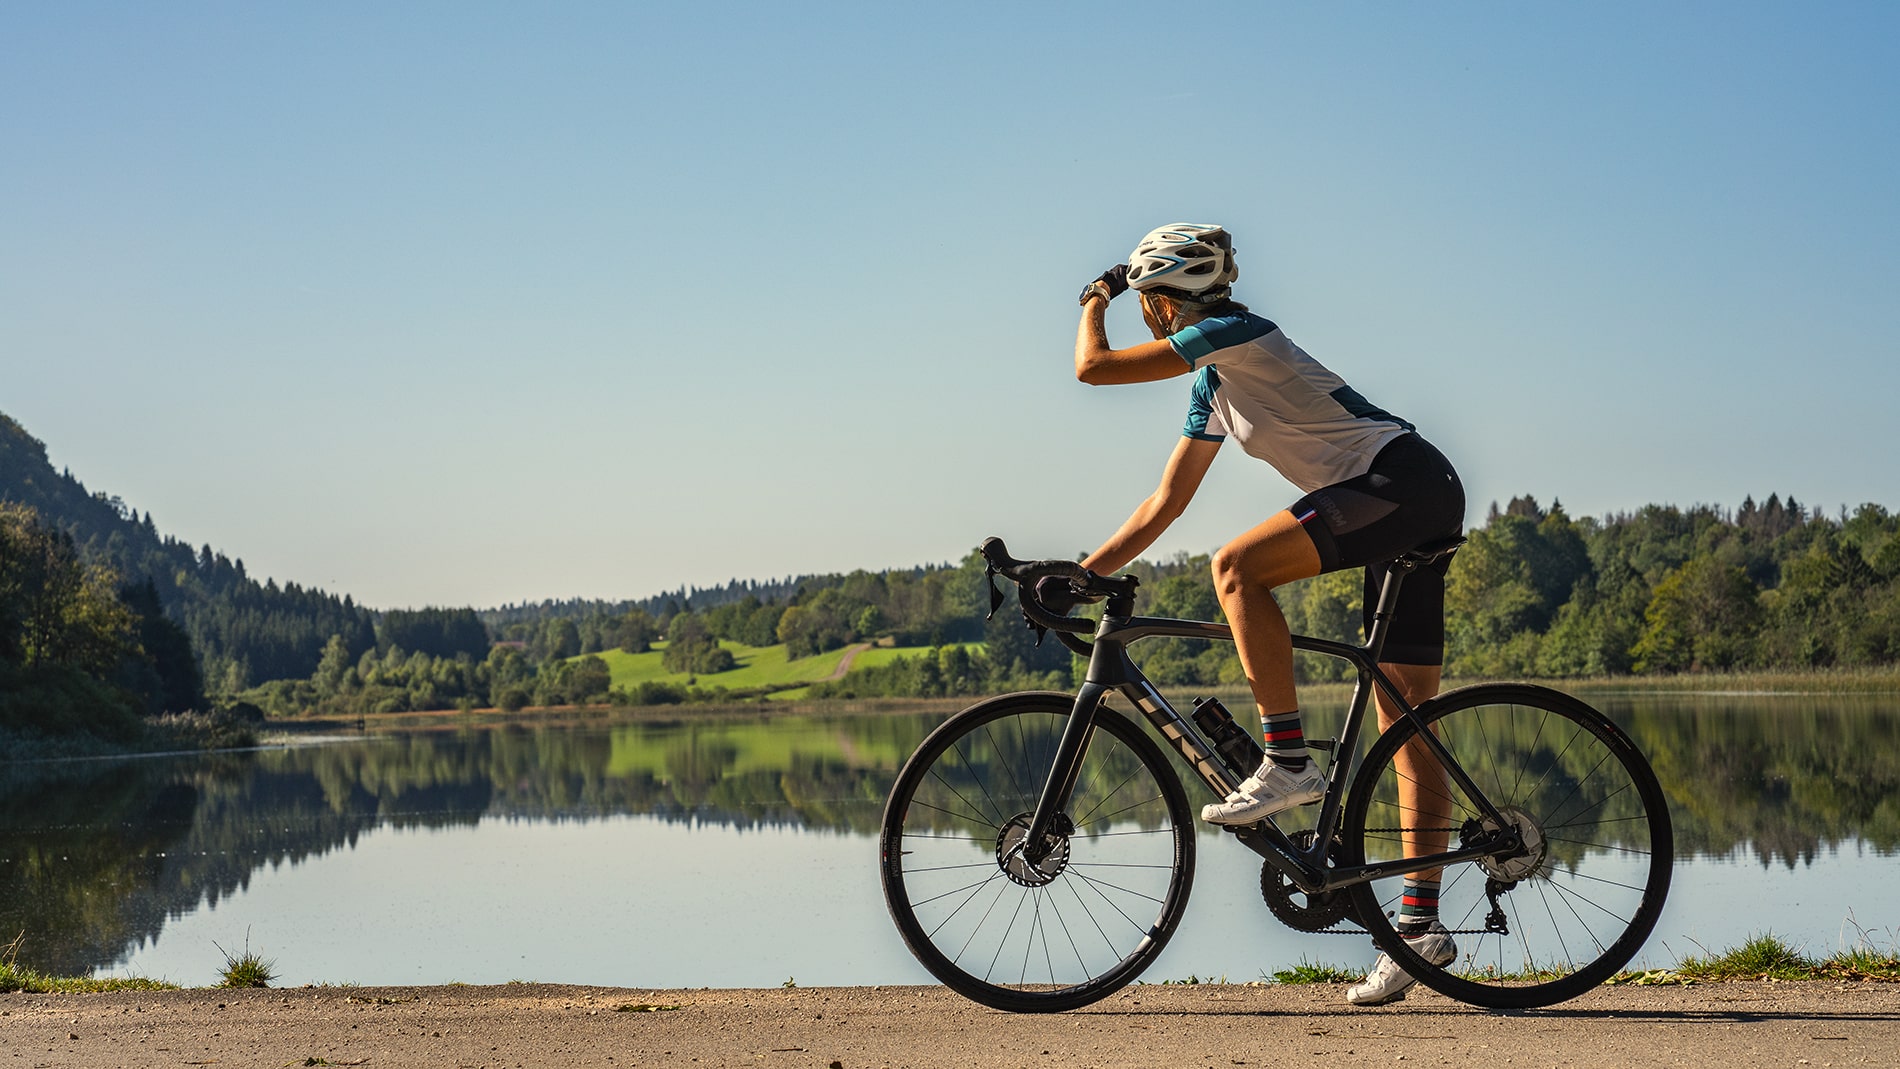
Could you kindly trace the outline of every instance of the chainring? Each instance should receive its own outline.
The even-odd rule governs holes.
[[[1312,895],[1302,891],[1269,862],[1262,862],[1261,889],[1263,900],[1276,918],[1289,927],[1302,932],[1316,933],[1326,931],[1352,915],[1350,895],[1344,888]],[[1314,830],[1304,830],[1291,836],[1292,842],[1302,849],[1310,849],[1316,838]],[[1340,844],[1336,837],[1329,854],[1336,854]]]

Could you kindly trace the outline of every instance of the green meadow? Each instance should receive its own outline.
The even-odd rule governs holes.
[[[726,672],[697,675],[668,672],[662,664],[663,641],[646,653],[633,654],[614,649],[595,654],[608,664],[613,687],[626,688],[645,682],[772,691],[774,697],[798,697],[807,684],[831,678],[852,647],[847,647],[797,659],[789,659],[785,644],[762,647],[749,646],[723,639],[719,644],[732,653],[738,666]],[[861,651],[850,666],[852,670],[883,665],[902,657],[931,653],[932,647],[911,646],[907,647],[872,647]],[[982,644],[964,644],[978,650]]]

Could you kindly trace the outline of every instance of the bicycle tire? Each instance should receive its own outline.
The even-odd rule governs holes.
[[[1028,692],[988,699],[953,716],[930,735],[898,774],[887,803],[880,832],[881,880],[889,911],[906,944],[927,970],[956,992],[992,1008],[1012,1012],[1057,1012],[1092,1003],[1127,985],[1158,957],[1183,915],[1192,884],[1196,829],[1183,788],[1160,749],[1140,726],[1105,706],[1099,709],[1068,810],[1075,832],[1039,868],[1006,859],[1034,810],[1073,704],[1071,694]]]
[[[1460,863],[1443,869],[1439,918],[1458,942],[1457,956],[1442,966],[1425,961],[1398,936],[1394,923],[1403,879],[1397,876],[1351,887],[1357,917],[1379,946],[1414,978],[1449,997],[1488,1008],[1526,1008],[1563,1002],[1610,978],[1636,954],[1654,927],[1666,899],[1673,861],[1673,832],[1666,802],[1654,773],[1627,734],[1600,713],[1573,697],[1540,686],[1480,683],[1424,702],[1417,710],[1475,784],[1533,846],[1526,856]],[[1409,721],[1394,725],[1375,742],[1355,778],[1343,819],[1348,864],[1406,857],[1399,828],[1444,827],[1451,843],[1484,827],[1479,808],[1446,777],[1443,794],[1430,787],[1419,798],[1436,798],[1443,822],[1421,802],[1411,813],[1399,810],[1396,757],[1418,730]],[[1494,911],[1503,918],[1503,932],[1478,929]]]

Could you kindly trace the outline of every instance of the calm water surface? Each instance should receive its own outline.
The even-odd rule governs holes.
[[[249,948],[275,960],[281,983],[497,983],[515,979],[638,986],[772,986],[932,982],[905,950],[886,914],[876,876],[876,822],[895,770],[943,715],[862,711],[752,719],[557,723],[399,731],[238,754],[0,765],[0,943],[23,931],[20,963],[57,973],[138,974],[194,985],[212,982],[227,952]],[[1739,695],[1666,696],[1597,692],[1589,698],[1630,730],[1656,766],[1672,804],[1680,855],[1668,907],[1642,958],[1655,966],[1768,931],[1823,955],[1862,936],[1884,950],[1900,938],[1900,698]],[[1256,978],[1304,959],[1364,966],[1376,953],[1363,937],[1295,934],[1275,922],[1258,899],[1258,858],[1213,831],[1203,834],[1188,919],[1146,978]]]

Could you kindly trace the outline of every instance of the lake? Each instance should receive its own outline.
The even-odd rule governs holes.
[[[143,975],[195,986],[214,982],[226,954],[250,949],[275,962],[280,983],[499,983],[516,980],[664,987],[934,983],[907,953],[887,915],[878,883],[876,831],[886,790],[901,763],[944,715],[858,705],[800,714],[707,716],[685,707],[674,721],[575,718],[494,725],[458,718],[242,752],[0,765],[0,946],[24,932],[18,963],[58,974]],[[1675,820],[1679,856],[1668,907],[1638,963],[1659,966],[1768,931],[1818,957],[1861,939],[1886,950],[1900,938],[1900,697],[1595,691],[1587,697],[1630,731],[1658,770]],[[1256,978],[1304,960],[1363,967],[1376,953],[1364,937],[1297,934],[1276,923],[1258,898],[1259,859],[1211,829],[1200,834],[1199,864],[1186,921],[1145,979]],[[1311,711],[1321,727],[1338,709]]]

